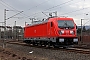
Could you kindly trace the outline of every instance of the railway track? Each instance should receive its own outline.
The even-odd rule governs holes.
[[[56,48],[48,47],[50,48],[41,46],[35,46],[21,42],[17,42],[19,41],[15,42],[17,41],[11,41],[6,43],[12,44],[16,44],[20,45],[33,47],[46,49],[57,50],[65,51],[70,52],[80,53],[85,54],[90,54],[90,49],[78,48],[77,47],[73,48],[65,48],[67,49],[60,48]]]

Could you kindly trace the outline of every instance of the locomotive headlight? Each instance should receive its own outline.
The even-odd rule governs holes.
[[[64,30],[61,30],[61,33],[64,34]]]
[[[74,34],[74,31],[72,30],[71,29],[70,34]]]
[[[59,33],[60,35],[64,34],[64,30],[60,30]]]
[[[59,34],[64,34],[64,30],[60,30],[62,31],[59,31]]]

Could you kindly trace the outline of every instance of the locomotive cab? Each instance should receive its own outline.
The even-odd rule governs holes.
[[[56,42],[58,43],[55,43],[55,45],[64,46],[72,45],[77,44],[78,44],[77,32],[76,25],[73,20],[74,19],[69,18],[65,18],[61,19],[57,19],[56,22],[56,26],[58,26],[54,28],[58,30],[56,31],[57,33]],[[53,43],[53,44],[54,44],[54,43]]]

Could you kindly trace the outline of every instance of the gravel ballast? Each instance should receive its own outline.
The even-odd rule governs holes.
[[[30,46],[21,46],[21,45],[16,45],[16,44],[7,44],[6,48],[8,48],[14,51],[15,54],[18,56],[20,56],[20,57],[26,57],[26,58],[30,58],[34,60],[90,60],[90,54],[82,54],[82,53],[76,53],[76,52],[67,52],[67,51],[61,51],[61,50],[43,49],[43,48],[30,47]],[[31,54],[29,52],[32,52]],[[33,51],[33,52],[32,51]]]

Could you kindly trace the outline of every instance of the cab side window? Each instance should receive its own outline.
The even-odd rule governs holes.
[[[51,22],[51,27],[53,27],[53,22]]]

